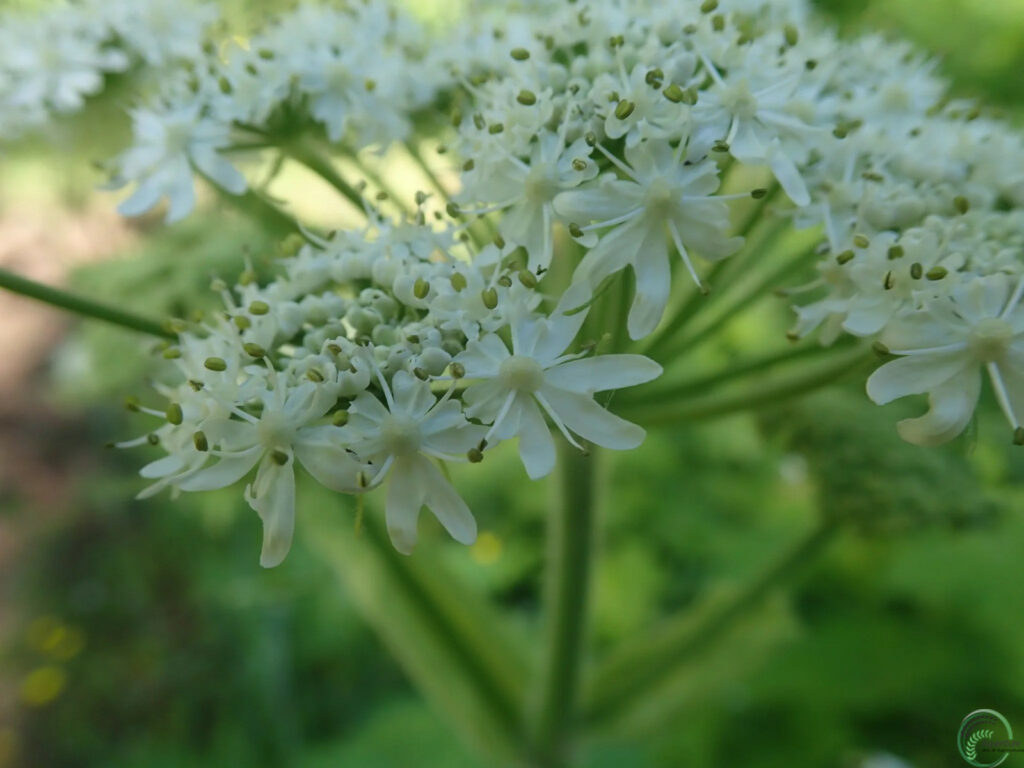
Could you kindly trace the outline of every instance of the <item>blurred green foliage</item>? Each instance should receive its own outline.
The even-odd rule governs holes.
[[[652,691],[650,698],[611,727],[589,734],[580,762],[587,768],[674,768],[678,766],[855,766],[870,755],[893,754],[915,766],[955,765],[955,727],[974,708],[991,707],[1024,725],[1024,592],[1017,584],[1024,543],[1024,463],[998,423],[983,415],[972,436],[940,451],[902,445],[893,426],[903,404],[880,409],[866,402],[862,381],[851,381],[815,398],[768,413],[652,432],[643,449],[608,459],[591,632],[595,654],[605,653],[683,610],[699,614],[754,576],[823,514],[856,523],[786,591],[772,596],[742,624]],[[142,452],[104,454],[101,472],[71,478],[77,503],[48,515],[4,590],[17,621],[0,661],[17,701],[11,759],[11,765],[110,768],[237,766],[484,768],[436,711],[417,694],[351,592],[338,585],[349,570],[315,540],[357,536],[351,504],[302,486],[298,543],[282,568],[258,569],[259,523],[237,490],[135,502]],[[427,520],[423,548],[445,578],[459,578],[495,607],[519,638],[537,630],[547,486],[524,481],[521,469],[499,453],[480,466],[453,470],[484,534],[470,550],[450,544]],[[272,269],[273,237],[220,211],[153,234],[143,251],[78,272],[75,287],[153,314],[185,316],[216,306],[210,275],[235,276],[249,255],[258,272]],[[943,56],[960,89],[1014,110],[1024,94],[1024,3],[1012,0],[975,4],[960,0],[820,0],[849,29],[880,28],[911,36]],[[117,330],[88,325],[65,346],[55,368],[62,403],[84,422],[84,433],[62,449],[91,456],[104,441],[145,432],[147,417],[126,415],[112,404],[165,364],[147,343],[136,345]],[[729,329],[728,338],[757,343],[766,326],[759,321]],[[269,5],[238,3],[236,11],[255,21]],[[36,512],[16,502],[10,514],[28,517]]]

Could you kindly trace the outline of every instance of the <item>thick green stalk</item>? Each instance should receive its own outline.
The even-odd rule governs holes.
[[[572,731],[577,724],[577,703],[583,659],[592,558],[595,543],[596,467],[597,456],[583,453],[564,443],[560,443],[559,470],[560,484],[556,506],[549,519],[544,598],[546,631],[541,670],[539,698],[533,736],[536,764],[548,768],[568,765]]]
[[[586,709],[587,716],[592,725],[598,727],[631,710],[633,702],[642,697],[650,687],[667,678],[676,670],[691,662],[730,630],[774,589],[789,582],[827,547],[842,527],[832,518],[825,518],[791,545],[756,577],[694,625],[687,615],[669,619],[658,629],[619,651],[603,663],[594,676]]]
[[[866,366],[873,358],[870,351],[860,346],[847,354],[837,355],[831,360],[798,372],[794,375],[767,381],[757,381],[747,389],[682,401],[675,405],[668,403],[651,404],[639,403],[619,409],[622,417],[649,427],[663,426],[685,421],[694,421],[762,407],[813,391],[839,380],[853,371]]]
[[[29,279],[4,269],[0,269],[0,287],[82,316],[97,319],[132,330],[168,339],[176,339],[176,334],[159,321],[144,317],[82,297],[67,292]]]

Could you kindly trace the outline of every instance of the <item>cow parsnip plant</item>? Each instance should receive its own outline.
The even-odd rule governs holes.
[[[244,498],[263,521],[262,566],[276,566],[288,555],[296,518],[296,466],[333,491],[357,497],[386,488],[385,530],[397,552],[412,554],[424,506],[459,543],[476,540],[475,518],[446,473],[447,462],[485,462],[495,446],[513,440],[530,481],[560,471],[565,491],[551,522],[547,638],[535,697],[486,660],[460,659],[509,733],[500,761],[566,765],[581,722],[578,693],[594,520],[595,447],[627,451],[643,443],[645,430],[806,393],[881,358],[866,391],[876,403],[927,393],[930,410],[896,425],[904,440],[926,446],[949,441],[967,428],[986,380],[1017,444],[1024,444],[1024,216],[1024,147],[1017,132],[973,103],[950,98],[933,61],[906,45],[872,36],[842,41],[801,3],[788,0],[598,0],[479,3],[440,32],[424,29],[398,7],[365,1],[338,8],[303,3],[245,39],[218,24],[210,7],[154,2],[78,2],[48,16],[5,19],[0,56],[0,131],[9,138],[83,106],[112,73],[147,68],[131,117],[133,143],[105,165],[112,187],[130,188],[119,210],[132,217],[164,204],[168,223],[190,215],[200,179],[246,213],[282,229],[279,275],[261,284],[249,269],[233,284],[215,279],[224,310],[197,321],[154,321],[0,272],[2,285],[78,312],[168,338],[163,354],[179,373],[156,387],[161,403],[130,405],[153,420],[130,445],[156,445],[166,454],[140,471],[151,482],[140,494],[201,492],[245,482]],[[761,295],[779,287],[797,301],[789,347],[710,372],[692,372],[692,351]],[[325,233],[297,219],[288,203],[266,194],[267,161],[272,175],[290,160],[320,174],[363,219],[358,228]],[[831,535],[837,521],[826,520],[756,584],[711,618],[692,642],[704,642]],[[412,189],[383,157],[403,152],[431,185]],[[777,367],[786,374],[761,387],[758,376]],[[337,159],[360,168],[360,178],[345,178]],[[814,268],[814,280],[794,287],[796,274]],[[617,667],[623,678],[652,664]]]

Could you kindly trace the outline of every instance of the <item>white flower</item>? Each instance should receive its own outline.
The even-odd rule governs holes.
[[[497,335],[489,334],[469,343],[456,360],[464,365],[467,378],[484,380],[468,387],[463,396],[468,415],[492,425],[485,439],[518,437],[520,457],[529,477],[536,479],[548,474],[555,466],[555,447],[541,408],[572,445],[579,447],[572,433],[603,447],[620,450],[635,448],[644,440],[644,429],[612,414],[593,400],[596,392],[636,385],[656,378],[662,370],[658,364],[641,355],[605,355],[588,358],[564,353],[578,332],[587,312],[565,315],[574,302],[582,300],[585,292],[575,290],[568,293],[550,319],[519,320],[512,323],[512,353]]]
[[[476,540],[476,523],[467,505],[428,457],[450,461],[464,461],[466,452],[478,445],[485,430],[466,421],[459,403],[444,397],[439,400],[432,394],[429,385],[404,371],[396,372],[389,387],[378,369],[377,374],[386,402],[386,406],[373,394],[365,391],[356,398],[348,409],[349,421],[344,428],[354,450],[377,469],[368,485],[374,488],[390,475],[386,507],[386,523],[393,544],[400,553],[410,554],[417,540],[417,522],[421,506],[427,506],[454,539],[467,545]]]
[[[719,188],[718,167],[713,161],[705,159],[692,164],[684,164],[680,159],[681,148],[673,149],[667,142],[649,141],[625,151],[628,166],[618,164],[628,180],[605,175],[596,187],[560,193],[555,200],[555,209],[568,221],[578,224],[597,222],[581,228],[585,232],[614,226],[585,257],[577,270],[574,280],[596,286],[606,277],[628,266],[632,266],[636,277],[636,294],[628,318],[630,338],[639,339],[652,332],[660,320],[667,302],[671,285],[666,229],[695,282],[702,285],[686,249],[693,248],[707,258],[722,258],[735,250],[742,242],[742,238],[728,236],[729,210],[725,202],[712,194]]]
[[[240,195],[247,189],[246,179],[217,151],[230,144],[230,126],[202,115],[201,103],[195,103],[160,110],[136,109],[132,113],[135,144],[118,159],[117,180],[121,183],[135,181],[139,183],[133,194],[118,207],[119,212],[127,216],[139,215],[154,207],[164,195],[169,199],[168,222],[180,220],[192,210],[195,200],[192,172],[193,167],[231,194]]]
[[[982,366],[987,370],[998,401],[1007,419],[1015,430],[1021,427],[1020,417],[1024,415],[1024,312],[1018,306],[1024,287],[1024,281],[1019,281],[1013,295],[1009,296],[1010,281],[1006,275],[997,274],[972,280],[955,288],[950,297],[929,302],[925,311],[916,312],[892,321],[882,336],[882,341],[897,359],[883,365],[867,380],[867,393],[876,403],[883,404],[910,394],[929,393],[930,411],[922,417],[904,420],[898,424],[900,435],[909,442],[924,445],[935,445],[948,441],[963,431],[973,414],[980,392]]]
[[[263,396],[263,410],[258,417],[237,408],[231,410],[241,420],[211,420],[200,425],[210,445],[219,445],[219,449],[210,452],[221,459],[217,463],[176,481],[175,486],[184,491],[203,491],[229,486],[258,466],[256,478],[246,489],[245,499],[263,520],[264,534],[260,565],[271,568],[282,561],[290,548],[294,528],[295,498],[294,462],[296,458],[318,482],[338,492],[356,492],[360,490],[359,476],[366,468],[346,448],[341,427],[314,424],[337,403],[333,390],[307,381],[287,388],[278,374],[276,385]]]

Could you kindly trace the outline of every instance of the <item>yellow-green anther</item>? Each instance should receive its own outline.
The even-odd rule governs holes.
[[[617,105],[614,111],[615,117],[620,120],[625,120],[632,114],[635,109],[635,105],[632,101],[626,100],[621,100]]]
[[[416,367],[413,369],[413,373],[416,378],[422,381],[427,381],[430,376],[426,370],[421,367]]]
[[[456,292],[460,292],[466,288],[468,284],[466,276],[460,272],[454,272],[451,277],[450,280],[452,287]]]
[[[270,309],[269,305],[265,302],[257,300],[251,303],[248,308],[250,313],[254,315],[265,315],[269,313]]]
[[[372,92],[376,89],[377,85],[376,81],[371,78],[367,78],[364,82],[364,87],[367,92]]]
[[[226,95],[232,93],[232,87],[230,81],[226,77],[222,76],[218,79],[219,90]]]
[[[475,113],[472,118],[474,125],[477,130],[482,130],[485,128],[486,124],[483,118],[483,116],[478,113]]]
[[[719,32],[723,31],[725,28],[725,24],[726,20],[724,16],[720,14],[717,14],[712,17],[712,27],[714,31]]]
[[[916,280],[921,278],[923,274],[923,266],[919,263],[916,262],[911,265],[910,270],[910,274],[912,278]]]
[[[124,405],[127,410],[133,412],[138,412],[141,407],[139,400],[133,396],[127,396],[124,401]]]
[[[428,197],[427,193],[426,193],[421,190],[417,190],[414,196],[414,199],[417,206],[421,206],[427,201]]]
[[[388,199],[388,193],[385,191],[378,191],[375,195],[375,199],[378,201],[384,201]]]
[[[888,249],[887,258],[890,260],[895,260],[903,257],[905,252],[903,247],[899,245],[893,245]]]
[[[524,269],[519,271],[518,276],[519,281],[527,288],[534,288],[537,284],[537,278],[533,273],[526,269]]]
[[[165,415],[168,422],[173,425],[180,425],[183,421],[183,412],[181,406],[177,403],[172,402],[166,407]]]
[[[645,76],[645,82],[655,89],[660,88],[664,80],[664,72],[659,68],[655,68],[648,71]]]
[[[227,289],[226,283],[222,280],[218,278],[214,278],[211,282],[210,289],[215,292],[221,292]]]
[[[462,167],[463,171],[467,172],[472,171],[475,167],[475,161],[471,158],[464,163]]]
[[[519,61],[524,61],[530,58],[530,52],[524,48],[518,47],[510,50],[510,55],[514,60]]]
[[[506,246],[506,242],[500,234],[496,234],[493,239],[493,243],[499,250],[503,250]]]
[[[497,306],[498,300],[497,290],[492,287],[484,290],[481,294],[481,298],[484,305],[487,309],[493,309]]]
[[[270,456],[273,461],[280,466],[283,466],[288,463],[289,458],[287,453],[279,449],[271,450]]]
[[[176,347],[169,347],[162,352],[162,357],[165,359],[179,359],[181,356],[181,350]]]
[[[458,218],[461,214],[460,208],[457,204],[453,202],[449,202],[446,206],[446,211],[449,216],[453,218]]]
[[[198,430],[193,436],[193,442],[197,451],[204,452],[209,451],[209,445],[208,440],[204,432]]]
[[[1013,443],[1015,445],[1020,446],[1024,445],[1024,427],[1018,427],[1014,430]]]
[[[584,137],[585,142],[588,146],[593,147],[597,145],[598,141],[596,134],[592,132],[587,132]]]
[[[866,171],[861,174],[863,179],[873,182],[882,182],[886,179],[882,174],[872,171]]]
[[[483,459],[483,455],[482,451],[475,447],[470,449],[467,453],[467,458],[470,463],[480,463]]]
[[[891,270],[886,273],[883,282],[883,286],[885,290],[889,290],[893,288],[895,283],[893,274]]]
[[[217,357],[208,357],[204,362],[204,367],[209,370],[217,372],[224,372],[227,368],[227,363],[223,358]]]
[[[941,266],[936,266],[927,271],[925,276],[928,280],[935,281],[942,279],[948,275],[948,270]]]
[[[337,427],[345,426],[349,420],[349,414],[347,410],[338,410],[332,416],[332,424]]]
[[[852,250],[847,250],[840,253],[836,256],[836,260],[839,265],[844,265],[853,259],[856,256]]]
[[[254,271],[250,269],[247,269],[240,273],[238,280],[238,284],[244,286],[252,284],[256,281],[256,275]]]
[[[799,40],[799,33],[797,28],[791,24],[787,24],[784,28],[784,38],[788,46],[795,46]]]
[[[712,151],[722,153],[727,153],[730,149],[730,145],[726,141],[722,140],[716,140],[712,147]]]
[[[965,214],[969,211],[970,205],[968,199],[964,196],[957,196],[954,200],[954,205],[959,214]]]
[[[837,125],[832,132],[835,137],[839,139],[843,139],[847,137],[848,133],[848,128],[844,125]]]
[[[262,358],[266,356],[266,350],[258,344],[252,342],[248,342],[243,345],[244,352],[254,358]]]
[[[537,103],[537,99],[536,94],[529,90],[524,89],[519,92],[516,98],[517,102],[526,106],[531,106]]]
[[[488,126],[488,133],[492,135],[497,135],[502,133],[504,129],[503,123],[495,123]]]
[[[684,101],[686,95],[684,89],[676,83],[671,84],[663,90],[663,95],[670,101],[674,103],[679,103]]]
[[[325,380],[323,375],[318,369],[310,368],[306,373],[306,377],[311,381],[315,383],[321,383]]]
[[[880,357],[887,357],[891,354],[889,349],[886,345],[879,341],[875,341],[872,345],[873,351]]]
[[[497,283],[502,286],[507,288],[512,286],[512,282],[511,277],[507,275],[502,275],[497,279]]]
[[[568,226],[568,230],[571,236],[575,238],[580,238],[584,236],[584,232],[579,226],[579,225],[571,222]]]
[[[862,249],[870,247],[870,239],[866,235],[860,234],[856,234],[853,238],[853,242],[855,246]]]
[[[414,296],[419,299],[423,299],[428,295],[430,288],[428,281],[421,277],[416,279],[414,284],[413,291]]]
[[[188,382],[189,386],[196,392],[203,390],[203,383],[199,381],[193,379],[189,379]]]
[[[160,439],[158,435],[154,433],[151,433],[146,436],[147,443],[153,446],[159,445]]]
[[[449,369],[451,375],[453,379],[460,379],[464,377],[466,373],[464,365],[458,362],[454,362],[450,364]]]
[[[274,59],[275,55],[272,49],[263,48],[258,50],[257,54],[261,59],[266,60],[270,60]]]
[[[763,188],[759,188],[751,191],[751,197],[758,200],[762,199],[767,196],[768,190]]]
[[[586,170],[588,166],[588,164],[586,160],[582,158],[574,158],[571,163],[572,168],[578,172],[582,172]]]
[[[700,7],[700,11],[704,14],[708,14],[713,12],[718,9],[719,4],[718,0],[705,0]]]
[[[251,322],[249,318],[243,315],[238,315],[233,318],[233,321],[237,328],[241,330],[245,330],[251,327]]]

